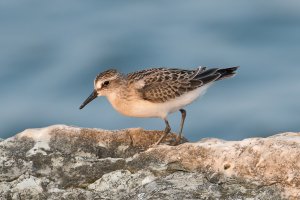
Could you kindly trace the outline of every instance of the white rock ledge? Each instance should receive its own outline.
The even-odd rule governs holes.
[[[300,133],[284,133],[265,138],[251,138],[240,141],[227,141],[216,139],[204,139],[195,143],[185,143],[177,146],[161,145],[149,148],[161,135],[162,131],[147,131],[138,128],[114,131],[73,127],[62,125],[57,125],[38,129],[28,129],[11,138],[0,141],[0,199],[300,199]],[[166,143],[173,143],[175,135],[171,135],[166,139]]]

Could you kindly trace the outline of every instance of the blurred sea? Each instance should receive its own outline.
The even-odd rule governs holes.
[[[122,116],[113,110],[105,98],[99,98],[82,110],[77,109],[83,100],[89,95],[93,88],[93,80],[97,73],[109,68],[113,67],[125,73],[146,68],[165,66],[169,67],[194,68],[198,66],[219,67],[241,66],[236,77],[218,83],[211,87],[202,99],[187,107],[187,119],[184,131],[187,138],[193,141],[206,137],[215,137],[232,140],[236,140],[248,137],[265,136],[285,131],[300,131],[300,13],[300,1],[292,0],[254,1],[207,1],[73,1],[27,1],[5,0],[0,3],[0,138],[7,138],[27,128],[42,127],[54,124],[61,124],[108,129],[120,129],[132,127],[142,127],[148,129],[164,129],[164,122],[159,119],[141,119]],[[178,131],[181,113],[177,112],[169,117],[173,131]]]

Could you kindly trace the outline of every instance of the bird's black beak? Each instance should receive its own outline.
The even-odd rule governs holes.
[[[95,89],[90,96],[83,102],[79,108],[80,109],[84,108],[85,106],[96,98],[97,98],[97,93]]]

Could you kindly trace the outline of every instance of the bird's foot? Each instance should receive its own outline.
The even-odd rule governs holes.
[[[184,143],[188,141],[183,137],[181,137],[178,135],[175,140],[176,141],[173,141],[171,145],[176,146]]]

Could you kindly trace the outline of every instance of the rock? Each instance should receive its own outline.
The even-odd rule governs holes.
[[[300,199],[300,133],[284,133],[265,138],[252,138],[239,141],[225,141],[217,139],[204,139],[195,143],[185,143],[177,146],[167,145],[151,146],[163,133],[159,131],[146,131],[142,129],[131,129],[115,131],[72,127],[63,125],[57,125],[39,129],[28,129],[11,138],[0,141],[0,199],[278,199]],[[171,133],[166,139],[166,143],[173,144],[176,136]]]

